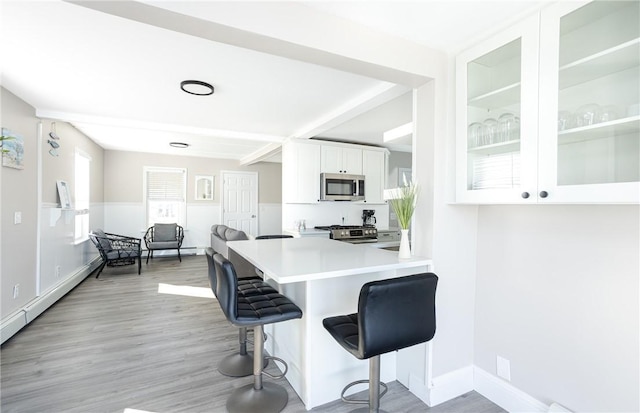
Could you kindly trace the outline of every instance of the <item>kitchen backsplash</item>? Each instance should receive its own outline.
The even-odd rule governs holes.
[[[344,225],[362,225],[362,209],[372,209],[376,211],[375,215],[377,228],[384,229],[389,228],[389,206],[385,204],[379,204],[373,205],[365,203],[345,202],[333,202],[329,201],[316,204],[282,204],[282,223],[283,229],[290,229],[295,227],[295,222],[304,219],[306,224],[306,228],[312,228],[315,226],[326,225],[343,224],[342,218],[344,218]]]

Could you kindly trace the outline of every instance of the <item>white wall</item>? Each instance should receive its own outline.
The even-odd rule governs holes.
[[[210,246],[210,229],[212,225],[221,223],[221,209],[219,203],[187,203],[187,225],[185,229],[185,237],[183,243],[183,248],[202,248]],[[142,238],[146,231],[144,224],[145,219],[144,210],[144,205],[140,203],[110,202],[105,204],[105,223],[104,228],[106,232],[129,235]],[[258,208],[259,234],[281,234],[281,204],[259,203]]]
[[[496,374],[496,354],[511,361],[511,384],[547,404],[555,401],[573,411],[622,412],[640,411],[639,392],[640,340],[639,336],[640,210],[637,206],[484,206],[479,208],[478,222],[475,339],[475,364],[489,373]]]

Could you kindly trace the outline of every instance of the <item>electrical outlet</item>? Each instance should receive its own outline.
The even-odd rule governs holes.
[[[497,357],[497,375],[502,378],[508,381],[510,381],[511,380],[510,375],[510,361],[502,357],[498,356]]]
[[[14,299],[18,298],[19,294],[19,284],[16,284],[13,288],[13,297]]]
[[[58,278],[60,277],[61,271],[61,266],[57,265],[55,268],[55,277]]]

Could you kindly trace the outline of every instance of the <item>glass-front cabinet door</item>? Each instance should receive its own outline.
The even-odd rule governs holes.
[[[542,10],[540,41],[540,130],[538,195],[541,202],[638,203],[640,199],[640,1],[595,1],[590,3],[561,2]]]
[[[456,115],[457,157],[457,202],[500,202],[509,203],[532,202],[529,193],[535,195],[536,175],[538,115],[537,111],[538,71],[538,20],[537,16],[459,55],[456,62],[457,111]]]

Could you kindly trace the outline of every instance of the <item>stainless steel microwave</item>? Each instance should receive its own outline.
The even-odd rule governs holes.
[[[365,175],[355,175],[328,173],[321,173],[321,201],[356,201],[365,199]]]

